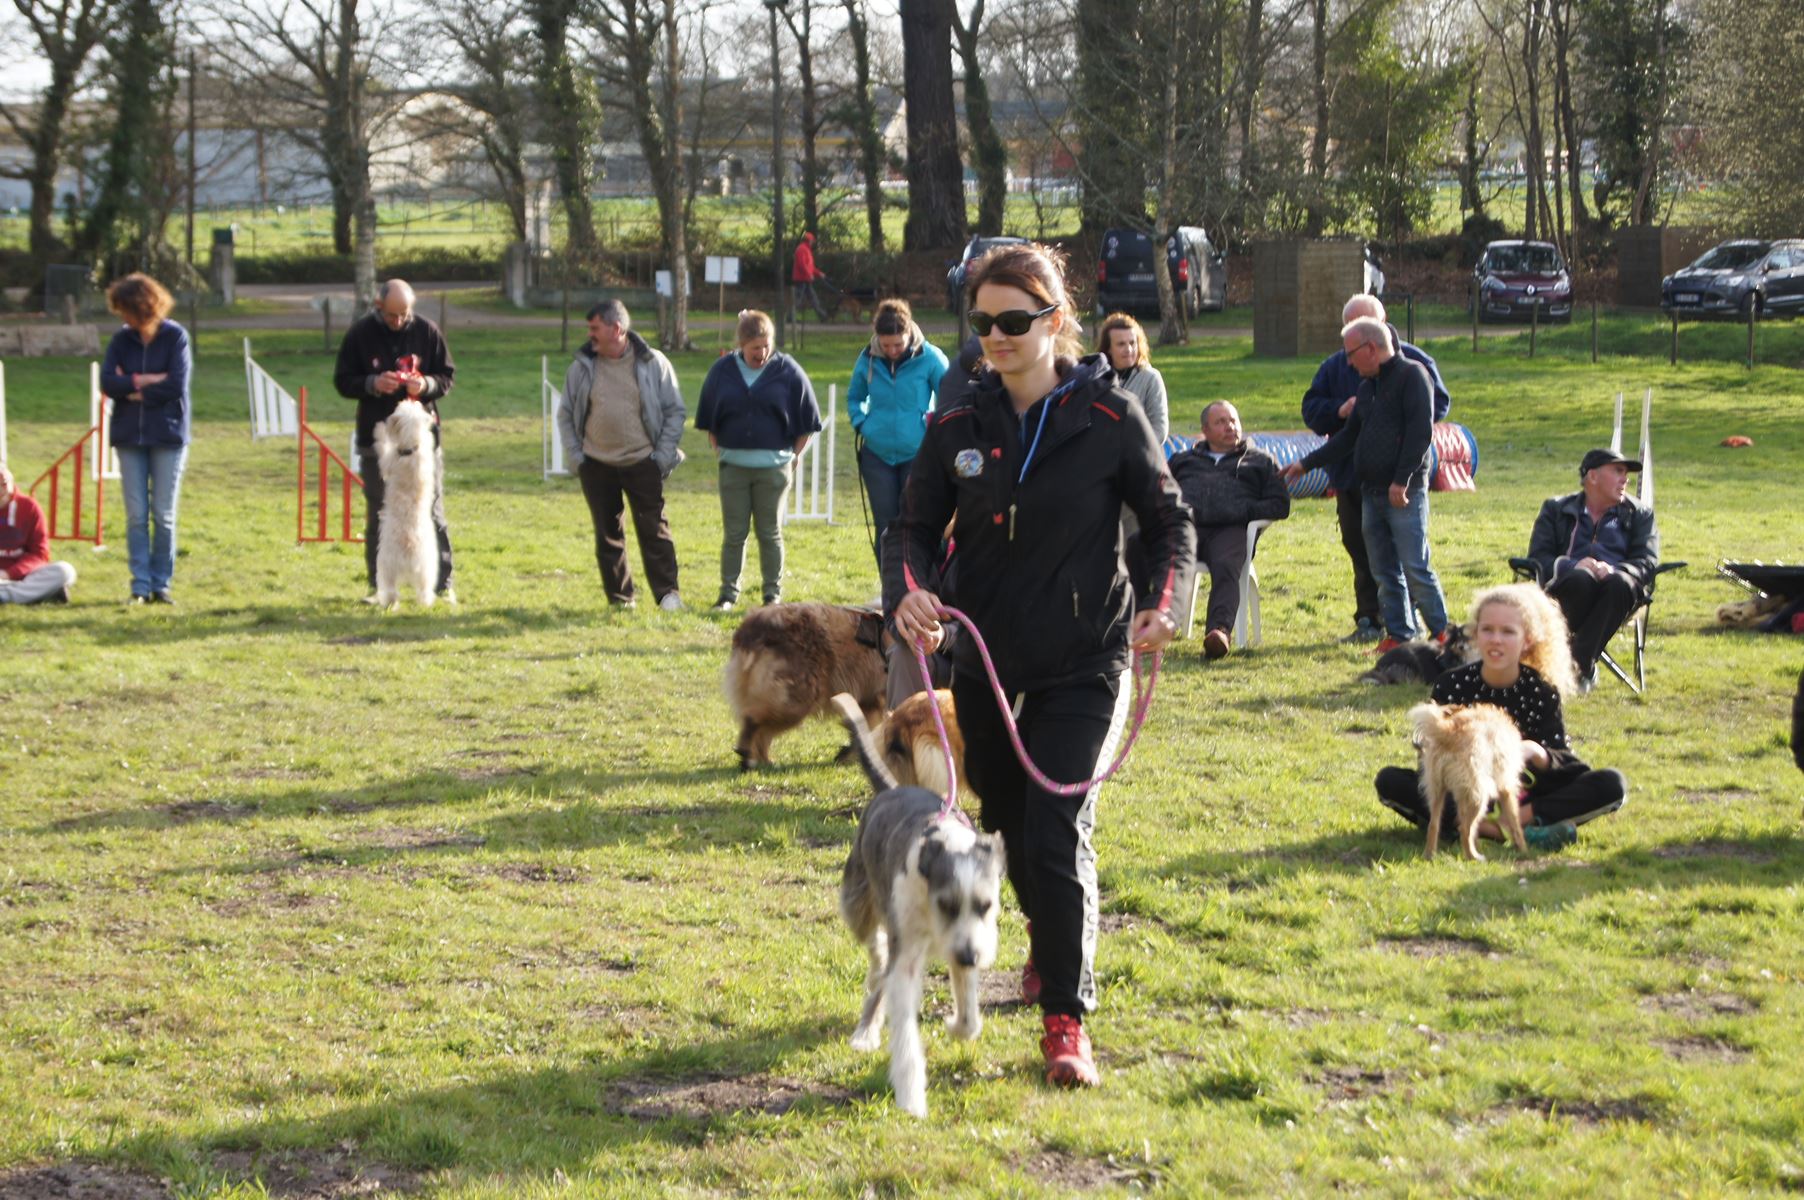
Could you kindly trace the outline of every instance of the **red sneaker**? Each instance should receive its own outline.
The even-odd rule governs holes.
[[[1097,1086],[1100,1082],[1086,1031],[1078,1018],[1062,1014],[1048,1014],[1043,1019],[1044,1034],[1041,1041],[1041,1049],[1047,1064],[1046,1081],[1055,1086],[1068,1088]]]
[[[1030,957],[1024,965],[1021,974],[1021,996],[1023,1004],[1030,1007],[1038,1005],[1042,991],[1042,981],[1035,965]]]
[[[1386,635],[1369,653],[1380,656],[1404,644],[1402,640]]]

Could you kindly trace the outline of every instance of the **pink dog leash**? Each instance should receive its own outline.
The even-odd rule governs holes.
[[[1036,785],[1056,795],[1080,795],[1112,777],[1125,762],[1144,726],[1154,692],[1162,658],[1160,652],[1154,651],[1152,666],[1143,686],[1140,665],[1143,652],[1135,651],[1131,660],[1136,700],[1133,723],[1122,749],[1108,768],[1092,778],[1076,783],[1059,783],[1049,778],[1033,762],[1019,734],[1018,727],[987,646],[974,621],[961,611],[946,605],[937,610],[941,617],[958,621],[967,628],[974,640],[1018,761]],[[940,815],[943,820],[956,809],[957,782],[952,751],[939,704],[935,695],[931,703],[936,728],[945,757],[949,787]],[[933,692],[925,651],[918,641],[912,648],[931,697]]]

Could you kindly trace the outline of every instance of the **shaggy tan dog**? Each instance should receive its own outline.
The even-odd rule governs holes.
[[[1469,860],[1482,861],[1484,857],[1478,850],[1478,823],[1494,801],[1498,820],[1519,851],[1527,851],[1519,808],[1519,790],[1524,764],[1523,740],[1508,713],[1493,705],[1437,705],[1427,702],[1410,709],[1422,760],[1419,785],[1430,812],[1425,852],[1431,859],[1436,852],[1446,800],[1450,792],[1456,804],[1461,844]]]
[[[953,696],[948,688],[931,692],[917,692],[893,709],[883,723],[872,731],[873,740],[891,774],[903,785],[923,787],[943,796],[947,790],[946,757],[933,716],[930,697],[937,698],[960,787],[961,798],[973,797],[964,769],[964,744],[958,724]]]
[[[874,610],[814,603],[768,605],[749,612],[735,633],[724,674],[724,690],[740,732],[736,748],[743,769],[769,764],[771,740],[813,716],[834,716],[831,699],[839,691],[850,694],[863,711],[868,725],[874,726],[883,720],[886,671],[882,645],[886,639],[880,614]]]

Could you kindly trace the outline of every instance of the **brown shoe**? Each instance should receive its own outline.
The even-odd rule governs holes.
[[[1219,659],[1229,654],[1231,643],[1230,638],[1226,630],[1212,629],[1207,632],[1203,642],[1204,655],[1208,659]]]

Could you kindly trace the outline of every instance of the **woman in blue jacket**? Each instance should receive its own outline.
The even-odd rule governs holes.
[[[175,300],[154,278],[135,272],[113,283],[107,291],[108,307],[126,323],[110,341],[101,367],[101,390],[111,399],[110,440],[117,457],[128,524],[127,541],[131,583],[130,604],[174,603],[170,589],[176,551],[176,519],[179,488],[191,441],[190,389],[192,349],[187,330],[168,318]]]
[[[792,463],[823,425],[811,381],[794,358],[773,349],[774,329],[768,314],[748,309],[739,315],[736,351],[717,360],[703,382],[695,427],[708,432],[711,446],[718,454],[723,530],[720,591],[714,610],[725,611],[737,603],[746,537],[756,521],[765,605],[781,600],[784,557],[782,522]]]
[[[862,441],[857,454],[859,470],[871,508],[879,563],[882,534],[899,512],[901,495],[923,437],[927,415],[933,411],[936,392],[949,366],[944,353],[926,341],[906,300],[886,299],[877,308],[870,345],[859,353],[847,393],[847,407],[851,425]]]

